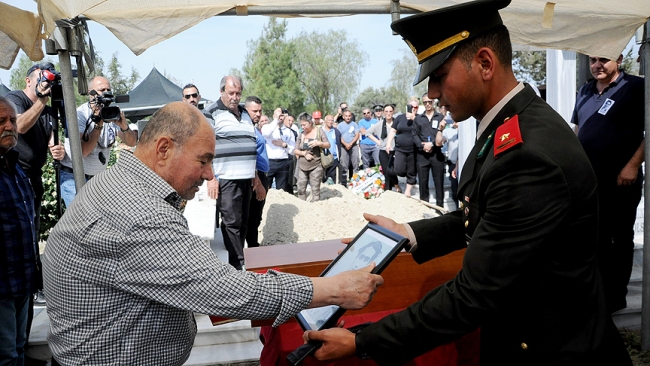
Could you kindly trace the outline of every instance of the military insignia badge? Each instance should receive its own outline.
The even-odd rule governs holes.
[[[498,127],[495,134],[494,155],[496,159],[503,153],[516,146],[523,144],[520,128],[519,129],[518,115],[506,119],[502,125]]]

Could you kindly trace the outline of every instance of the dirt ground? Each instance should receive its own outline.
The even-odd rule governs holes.
[[[358,196],[340,185],[323,185],[321,188],[320,201],[315,202],[304,201],[281,190],[272,189],[268,192],[263,214],[263,220],[260,226],[260,245],[273,245],[317,241],[355,236],[366,224],[362,213],[379,214],[393,219],[398,222],[407,222],[438,215],[436,211],[425,206],[416,199],[406,197],[402,194],[394,192],[385,192],[378,198],[368,199]]]

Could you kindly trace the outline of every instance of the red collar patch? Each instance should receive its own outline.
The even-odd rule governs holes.
[[[497,128],[494,139],[494,156],[497,158],[506,151],[518,145],[523,144],[520,128],[519,129],[518,115],[506,119],[502,125]]]

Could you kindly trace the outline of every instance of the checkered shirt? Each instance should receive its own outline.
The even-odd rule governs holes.
[[[11,150],[4,156],[0,156],[0,279],[0,299],[8,299],[30,295],[36,290],[37,274],[37,238],[34,223],[34,194],[28,177],[17,163],[18,159],[18,152]]]
[[[172,187],[129,152],[122,152],[118,164],[96,176],[85,185],[51,233],[47,244],[43,263],[45,288],[51,325],[48,340],[55,358],[64,365],[182,365],[189,356],[196,333],[193,312],[242,319],[276,318],[274,325],[278,325],[309,305],[314,293],[309,278],[271,271],[264,275],[239,271],[220,261],[205,242],[190,233],[185,219],[178,210],[181,199]]]

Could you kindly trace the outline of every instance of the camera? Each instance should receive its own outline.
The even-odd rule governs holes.
[[[53,64],[47,63],[39,66],[40,72],[35,90],[36,95],[40,98],[46,96],[38,90],[38,86],[46,82],[49,86],[44,89],[50,89],[50,95],[53,101],[63,101],[63,96],[61,80],[61,74],[55,69]]]
[[[289,111],[288,110],[283,108],[282,110],[282,114],[289,114]]]
[[[92,96],[96,96],[94,100],[95,104],[101,107],[99,115],[101,119],[107,122],[115,122],[119,120],[121,112],[119,106],[110,106],[111,103],[118,102],[129,102],[129,95],[121,95],[115,96],[109,92],[105,92],[100,95],[95,91],[91,90],[89,94]]]

